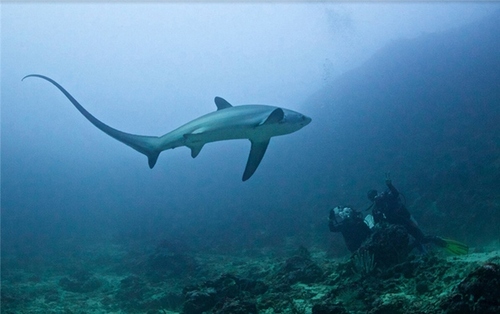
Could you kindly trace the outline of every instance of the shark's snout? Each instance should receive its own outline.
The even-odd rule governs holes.
[[[309,124],[312,120],[311,118],[306,116],[302,116],[302,118],[300,122],[299,123],[300,126],[303,127]]]

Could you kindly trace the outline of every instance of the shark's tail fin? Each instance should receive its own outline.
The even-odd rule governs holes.
[[[92,115],[82,106],[78,102],[75,98],[60,85],[52,79],[42,75],[34,74],[24,76],[23,80],[28,77],[38,77],[48,81],[58,88],[84,116],[95,126],[105,133],[119,141],[129,146],[148,157],[148,163],[150,168],[153,168],[161,151],[159,148],[159,138],[155,136],[145,136],[126,133],[113,128],[100,121]]]
[[[159,138],[154,136],[145,136],[137,135],[126,133],[110,128],[114,132],[108,132],[111,130],[104,131],[103,129],[99,128],[112,137],[121,142],[127,145],[148,157],[148,164],[151,169],[154,167],[161,152],[158,148]]]

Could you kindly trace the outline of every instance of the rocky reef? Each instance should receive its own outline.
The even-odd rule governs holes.
[[[400,227],[390,226],[376,230],[359,251],[343,259],[329,258],[324,251],[309,250],[302,246],[284,256],[267,252],[259,256],[207,254],[200,254],[174,249],[161,242],[157,247],[140,251],[109,248],[85,254],[87,260],[77,268],[30,271],[10,268],[2,273],[2,313],[78,313],[86,312],[101,313],[182,313],[186,314],[209,313],[304,313],[321,314],[368,313],[372,314],[393,313],[498,313],[500,309],[500,250],[492,250],[461,256],[449,256],[436,247],[424,255],[409,251],[405,245],[408,235]]]

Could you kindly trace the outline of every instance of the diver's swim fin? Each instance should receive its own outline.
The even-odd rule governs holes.
[[[445,245],[443,247],[446,251],[452,254],[457,255],[464,255],[468,254],[469,248],[466,244],[454,240],[439,238],[444,241]]]

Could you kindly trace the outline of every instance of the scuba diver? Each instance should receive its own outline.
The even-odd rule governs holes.
[[[338,206],[330,210],[329,219],[329,223],[328,225],[331,232],[341,232],[347,247],[350,252],[355,252],[369,236],[371,232],[369,225],[369,219],[365,222],[360,211],[356,211],[349,207],[343,207]]]
[[[458,255],[468,254],[468,246],[460,242],[435,236],[427,236],[422,232],[417,223],[401,200],[399,191],[393,185],[388,173],[387,173],[385,182],[388,188],[385,192],[379,193],[375,190],[368,190],[367,197],[373,203],[368,209],[372,208],[372,213],[375,223],[387,222],[387,223],[400,225],[404,227],[407,231],[415,240],[414,244],[422,253],[427,253],[424,244],[431,243],[444,248],[449,252]]]

